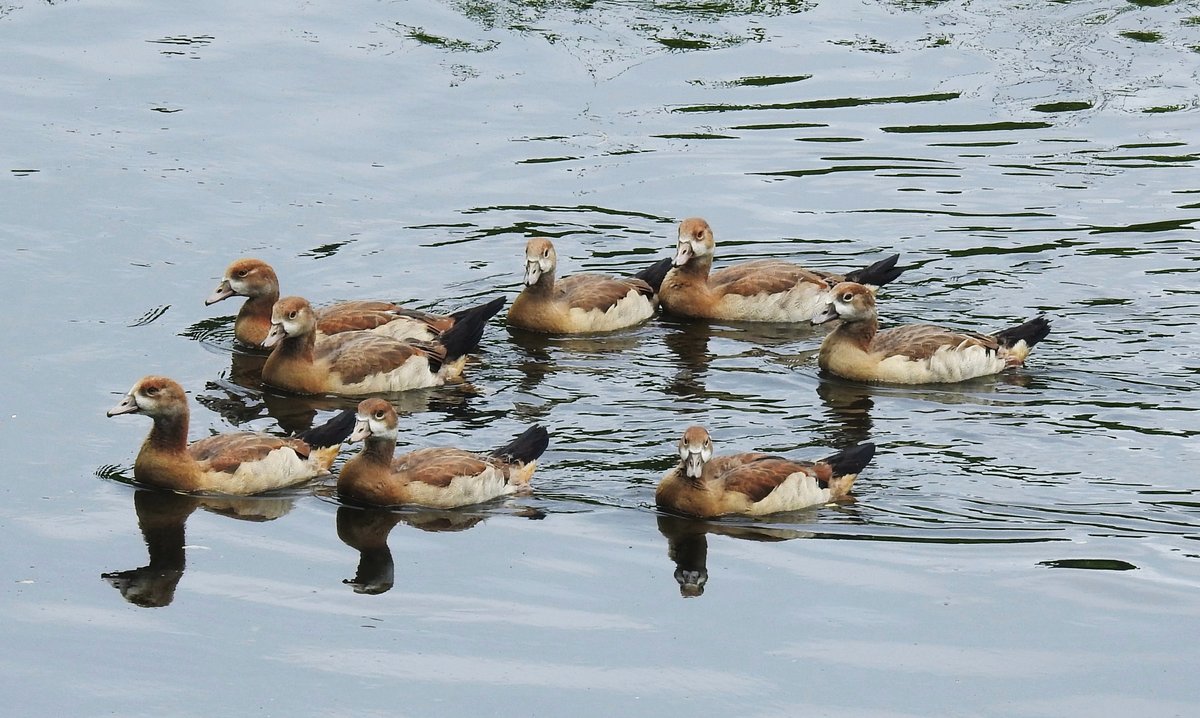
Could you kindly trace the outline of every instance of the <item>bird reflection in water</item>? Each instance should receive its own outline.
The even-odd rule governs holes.
[[[663,341],[678,363],[679,368],[667,387],[669,393],[682,397],[706,396],[705,378],[714,359],[730,359],[755,356],[775,356],[777,348],[792,345],[809,337],[824,335],[824,328],[814,328],[806,324],[791,324],[748,322],[732,322],[714,323],[702,320],[683,321],[666,317],[661,321],[670,329],[663,336]],[[711,345],[713,341],[729,343],[736,351],[718,355]],[[808,357],[815,356],[815,350],[802,355],[782,354],[777,360],[790,365],[795,362],[798,356]]]
[[[149,554],[149,563],[141,568],[101,573],[102,578],[118,589],[128,602],[143,607],[166,607],[174,599],[176,588],[186,568],[185,525],[188,517],[198,508],[234,519],[252,521],[270,521],[288,513],[294,505],[294,498],[212,497],[181,494],[159,490],[137,489],[133,498],[139,526]]]
[[[513,345],[521,350],[515,365],[524,378],[520,381],[520,388],[525,391],[532,391],[549,375],[563,368],[569,368],[578,372],[579,366],[562,367],[556,359],[566,355],[577,355],[581,357],[631,352],[642,342],[642,333],[637,329],[607,333],[557,336],[528,331],[509,326],[508,330]]]
[[[781,521],[812,527],[817,523],[818,506],[800,511],[773,515],[770,523],[734,523],[727,519],[707,520],[662,513],[657,514],[658,529],[668,541],[668,556],[675,564],[674,577],[679,587],[680,595],[685,598],[699,597],[704,593],[709,577],[707,562],[708,544],[707,535],[712,534],[756,542],[779,542],[802,538],[812,538],[818,535],[813,530],[785,525]],[[830,507],[854,521],[861,520],[852,505],[838,504]],[[745,522],[751,519],[738,519]]]
[[[472,528],[485,520],[489,513],[457,510],[417,509],[392,510],[381,508],[341,505],[336,512],[337,536],[347,545],[359,552],[360,556],[355,577],[342,580],[358,594],[378,595],[390,590],[394,584],[394,561],[388,542],[389,535],[396,524],[403,523],[423,531],[436,532],[458,532]],[[535,509],[520,509],[519,515],[535,519],[543,518],[545,514]]]

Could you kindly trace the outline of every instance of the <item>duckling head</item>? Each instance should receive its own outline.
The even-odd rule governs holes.
[[[704,219],[696,217],[683,220],[678,227],[677,251],[672,264],[677,267],[683,266],[694,259],[713,255],[715,245],[712,229]]]
[[[525,267],[524,282],[526,286],[532,286],[538,283],[543,276],[553,276],[556,266],[556,254],[553,244],[548,238],[531,238],[527,243],[525,254]]]
[[[211,305],[232,296],[242,296],[250,298],[278,293],[278,279],[273,269],[264,261],[253,258],[243,258],[235,261],[228,266],[221,282],[211,295],[205,301],[205,305]]]
[[[813,325],[821,324],[836,319],[840,319],[845,322],[862,321],[876,315],[875,296],[871,289],[861,284],[850,282],[842,282],[833,287],[829,294],[829,301],[824,309],[811,319]]]
[[[111,417],[122,414],[143,413],[153,417],[176,415],[187,412],[186,395],[182,387],[170,378],[152,375],[144,377],[135,384],[118,405],[108,411],[106,416]]]
[[[351,442],[362,441],[375,437],[389,439],[394,442],[397,436],[398,419],[395,411],[391,404],[382,398],[370,398],[364,400],[358,405],[354,429],[349,438]]]
[[[286,338],[303,336],[314,332],[316,328],[316,319],[315,314],[307,300],[296,296],[283,298],[276,302],[272,309],[271,329],[261,346],[271,348]]]
[[[687,478],[698,479],[702,477],[704,465],[713,457],[713,447],[710,435],[704,427],[694,425],[687,428],[679,442],[678,450]]]

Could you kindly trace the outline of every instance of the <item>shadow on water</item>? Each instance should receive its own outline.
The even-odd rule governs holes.
[[[197,508],[237,520],[261,522],[274,520],[290,512],[296,500],[290,497],[233,498],[196,496],[149,489],[137,489],[132,497],[140,531],[148,551],[149,563],[139,568],[101,573],[101,577],[110,583],[130,603],[143,607],[165,607],[173,601],[177,586],[186,569],[185,528],[187,520]]]

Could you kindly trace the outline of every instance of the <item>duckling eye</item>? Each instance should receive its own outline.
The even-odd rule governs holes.
[[[547,249],[543,251],[543,257],[549,258],[549,249]]]
[[[289,313],[288,318],[291,319],[295,319],[297,316],[297,311],[294,310]]]
[[[381,420],[385,417],[385,412],[383,410],[379,410],[375,412],[374,417],[376,419]]]
[[[160,390],[156,387],[146,387],[143,392],[148,396],[152,396],[156,395]]]
[[[842,295],[842,301],[844,302],[848,302],[852,301],[854,295],[850,293],[846,293]]]
[[[248,274],[248,270],[240,270],[236,272],[236,276],[239,278],[243,278],[244,277]]]

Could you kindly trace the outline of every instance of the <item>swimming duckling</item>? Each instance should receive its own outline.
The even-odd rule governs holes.
[[[759,515],[796,510],[837,500],[846,496],[858,474],[872,458],[876,447],[870,443],[863,443],[816,462],[799,461],[760,453],[743,453],[725,456],[714,456],[713,444],[708,431],[699,425],[686,428],[678,446],[680,463],[665,473],[656,489],[656,505],[665,510],[705,518],[734,514]]]
[[[997,373],[1009,368],[1022,366],[1032,347],[1048,335],[1051,325],[1045,317],[1039,316],[1024,323],[989,335],[973,332],[960,332],[925,324],[911,324],[879,331],[875,295],[860,283],[844,282],[835,286],[826,309],[812,320],[814,324],[840,319],[841,323],[823,340],[817,360],[821,369],[835,375],[856,381],[907,384],[949,383]]]
[[[436,508],[453,508],[481,503],[528,488],[537,461],[548,445],[548,432],[539,425],[532,426],[507,445],[486,455],[448,447],[424,448],[394,457],[398,432],[398,419],[392,405],[380,398],[369,398],[359,404],[351,441],[365,441],[363,450],[346,462],[337,479],[338,495],[351,501],[384,506],[407,504]]]

